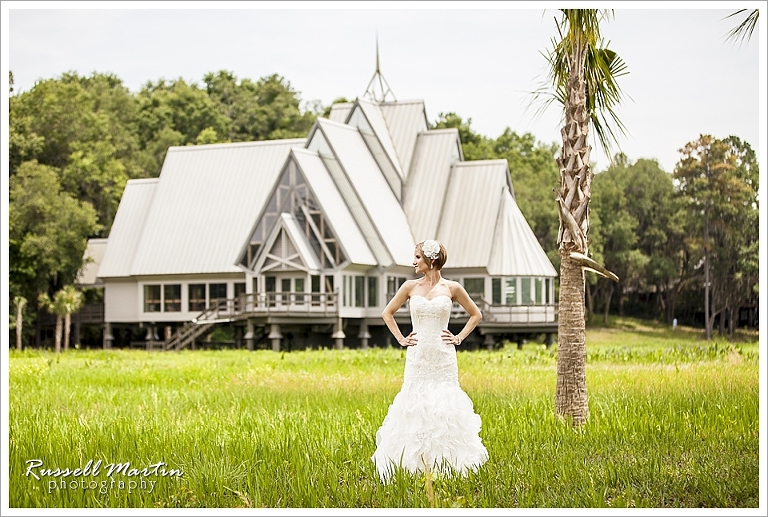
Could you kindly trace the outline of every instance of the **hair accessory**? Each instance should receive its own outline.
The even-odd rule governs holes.
[[[438,258],[440,251],[440,246],[438,242],[434,240],[425,240],[422,245],[422,252],[424,256],[432,260],[434,260]]]

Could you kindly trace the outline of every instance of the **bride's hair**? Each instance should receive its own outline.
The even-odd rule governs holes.
[[[418,253],[422,255],[427,263],[431,263],[433,268],[437,270],[441,270],[447,260],[447,253],[446,249],[443,244],[438,242],[439,248],[438,257],[435,259],[430,259],[423,254],[422,246],[425,241],[422,241],[416,245],[416,249]]]

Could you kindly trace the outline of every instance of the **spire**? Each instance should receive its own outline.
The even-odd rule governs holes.
[[[376,68],[374,74],[369,83],[363,96],[365,98],[371,99],[377,102],[383,102],[387,100],[387,96],[391,94],[392,100],[396,101],[395,96],[388,84],[381,73],[380,66],[378,43],[378,35],[376,35]]]

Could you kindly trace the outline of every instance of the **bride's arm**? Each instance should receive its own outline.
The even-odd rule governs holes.
[[[401,346],[409,346],[415,344],[414,331],[406,337],[404,337],[397,324],[394,318],[395,313],[407,300],[415,282],[414,280],[406,280],[401,286],[382,312],[382,318],[392,334]]]
[[[482,319],[482,313],[472,299],[468,294],[463,285],[457,282],[453,282],[450,289],[453,299],[461,305],[469,315],[469,319],[462,330],[457,335],[461,341],[464,341],[480,322]]]

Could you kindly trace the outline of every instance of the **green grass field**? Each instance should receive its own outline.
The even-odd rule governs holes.
[[[404,355],[400,349],[328,350],[282,353],[237,350],[172,352],[72,350],[59,356],[43,351],[10,352],[9,506],[14,507],[274,507],[318,508],[465,507],[469,508],[680,507],[757,508],[759,504],[759,369],[757,336],[743,336],[738,342],[702,341],[700,332],[623,319],[609,327],[589,329],[587,378],[591,418],[576,431],[555,418],[556,348],[528,342],[520,351],[513,344],[496,351],[466,351],[459,354],[460,381],[483,420],[482,437],[491,459],[468,478],[425,477],[400,474],[389,484],[381,485],[370,457],[375,448],[375,434],[402,382]],[[55,477],[55,469],[85,468],[92,459],[90,471]],[[128,462],[131,467],[108,474],[108,465]],[[91,467],[101,461],[97,474]]]

